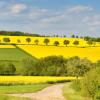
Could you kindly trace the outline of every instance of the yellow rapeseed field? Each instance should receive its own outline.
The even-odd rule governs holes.
[[[10,43],[17,44],[19,47],[27,52],[33,56],[37,57],[38,58],[54,55],[58,55],[57,56],[61,55],[67,58],[70,57],[74,56],[78,56],[82,58],[84,58],[84,57],[89,59],[90,60],[94,62],[100,59],[100,43],[96,43],[95,46],[97,47],[92,47],[93,45],[90,47],[89,46],[85,40],[84,39],[74,38],[61,38],[57,37],[59,38],[55,37],[38,37],[22,36],[0,36],[0,42],[2,43],[6,43],[2,40],[5,38],[9,38],[10,39]],[[0,45],[0,48],[12,48],[15,46],[7,45],[9,46],[5,45]],[[70,43],[67,48],[64,44],[63,45],[64,40],[69,40],[70,42]],[[48,39],[47,38],[50,40],[49,45],[50,46],[46,46],[45,42],[44,44],[44,39]],[[76,39],[77,40],[79,41],[79,45],[77,46],[73,45],[73,43]],[[58,46],[53,46],[55,41],[57,41],[61,44],[57,47]],[[29,44],[26,40],[26,38],[30,38],[31,40],[31,41]],[[39,41],[38,45],[32,45],[36,43],[33,41],[37,40]],[[19,44],[26,44],[24,45],[18,45]],[[18,43],[18,40],[20,40],[20,43]],[[84,47],[86,48],[81,48]]]
[[[84,48],[78,47],[64,47],[50,46],[43,46],[29,45],[18,45],[19,47],[32,55],[38,58],[49,56],[53,55],[57,55],[57,56],[61,55],[67,58],[69,57],[78,56],[82,58],[86,58],[94,62],[100,59],[100,47],[88,47]]]
[[[11,45],[0,45],[0,48],[15,48],[15,46]]]
[[[45,39],[49,39],[50,40],[49,45],[54,45],[55,40],[56,41],[59,41],[59,46],[65,46],[63,43],[64,40],[69,40],[70,42],[68,46],[74,46],[73,43],[76,39],[77,40],[79,41],[79,45],[77,46],[88,46],[88,45],[85,40],[84,42],[84,39],[74,38],[67,38],[53,37],[38,37],[24,36],[0,36],[0,41],[1,43],[5,43],[3,40],[3,38],[9,38],[10,39],[10,43],[17,44],[28,44],[26,41],[26,38],[30,38],[31,40],[31,42],[29,44],[35,44],[35,42],[33,41],[37,40],[40,42],[37,44],[41,45],[45,45],[44,40]],[[98,43],[96,43],[96,46],[100,46],[100,44]],[[20,42],[17,41],[20,40]],[[9,43],[8,42],[8,44],[9,44]]]
[[[52,82],[50,81],[54,82],[58,81],[62,81],[67,80],[65,81],[74,80],[77,78],[73,77],[63,77],[49,76],[0,76],[0,85],[2,83],[3,85],[3,83],[7,84],[11,83],[12,84],[30,84],[39,83]]]

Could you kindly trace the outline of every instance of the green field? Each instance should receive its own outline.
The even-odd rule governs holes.
[[[81,96],[81,94],[80,93],[75,91],[71,86],[71,83],[69,83],[65,84],[65,85],[62,90],[63,90],[63,94],[65,98],[65,100],[92,100],[90,98]]]
[[[22,66],[22,61],[23,59],[31,57],[32,56],[28,55],[29,54],[23,51],[18,48],[0,48],[0,62],[4,63],[2,62],[8,62],[14,64],[16,68],[16,73],[19,71]]]
[[[28,55],[24,52],[22,51],[17,48],[0,48],[0,60],[9,61],[20,61],[25,58],[28,57],[30,56]]]
[[[17,93],[29,93],[38,91],[48,86],[50,86],[50,84],[35,84],[31,85],[16,85],[12,86],[14,85],[6,86],[0,86],[0,94],[7,94],[12,93],[10,94]]]
[[[17,93],[29,93],[38,91],[50,85],[48,84],[35,84],[33,85],[16,85],[12,86],[14,85],[8,86],[0,86],[0,100],[31,100],[28,98],[16,97],[4,95],[5,94],[7,94],[12,93],[10,94]]]
[[[3,95],[0,95],[0,100],[31,100],[28,98],[26,98],[22,97],[24,98],[20,97],[16,97]]]

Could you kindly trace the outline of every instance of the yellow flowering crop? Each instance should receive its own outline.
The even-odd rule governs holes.
[[[81,58],[87,58],[92,61],[94,62],[100,59],[100,47],[88,47],[84,48],[76,47],[64,47],[50,46],[43,46],[29,45],[18,45],[19,47],[32,55],[38,58],[49,56],[53,55],[57,55],[57,56],[61,55],[67,58],[69,57],[78,56]]]
[[[83,39],[77,38],[66,38],[52,37],[39,37],[25,36],[0,36],[0,37],[1,42],[0,40],[1,43],[5,43],[3,40],[3,38],[9,38],[10,40],[11,41],[7,44],[11,43],[16,44],[28,44],[28,41],[27,43],[26,38],[30,38],[31,40],[29,44],[36,44],[35,41],[36,40],[38,40],[40,42],[37,44],[41,45],[45,45],[44,40],[45,39],[49,39],[50,41],[49,40],[49,45],[54,45],[55,40],[56,41],[59,41],[59,46],[66,46],[63,44],[64,40],[68,40],[71,42],[67,45],[70,46],[74,46],[73,43],[76,39],[77,40],[79,41],[79,45],[77,46],[88,46],[87,42]],[[94,44],[97,46],[100,46],[100,44],[98,43]],[[17,41],[20,40],[20,42]]]
[[[0,48],[15,48],[15,46],[11,45],[0,45]]]
[[[73,77],[63,77],[49,76],[0,76],[0,83],[2,83],[3,85],[3,83],[7,84],[11,83],[12,84],[28,84],[41,83],[50,82],[48,81],[52,82],[51,81],[53,82],[66,80],[66,81],[70,80],[74,80],[77,78]]]

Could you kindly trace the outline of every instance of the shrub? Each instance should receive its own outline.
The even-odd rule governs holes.
[[[15,66],[11,63],[10,63],[4,62],[6,63],[0,63],[0,75],[14,75],[16,70]]]

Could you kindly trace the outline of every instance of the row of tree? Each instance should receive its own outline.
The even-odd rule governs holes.
[[[89,46],[94,45],[94,47],[96,43],[94,41],[90,40],[88,40],[87,43]],[[65,40],[64,39],[63,44],[67,46],[68,44],[69,46],[70,42],[69,40]],[[8,38],[3,38],[3,40],[5,43],[9,43],[11,40]],[[46,38],[45,40],[44,38],[44,42],[47,46],[49,44],[50,40]],[[72,43],[75,45],[79,45],[79,41],[77,40],[76,40]],[[26,38],[26,42],[29,43],[31,42],[31,38]],[[35,42],[34,43],[37,45],[39,44],[39,40],[37,39],[33,41]],[[56,46],[60,45],[59,41],[55,41],[54,44]],[[19,39],[16,40],[18,41],[16,42],[21,43],[21,40]]]

